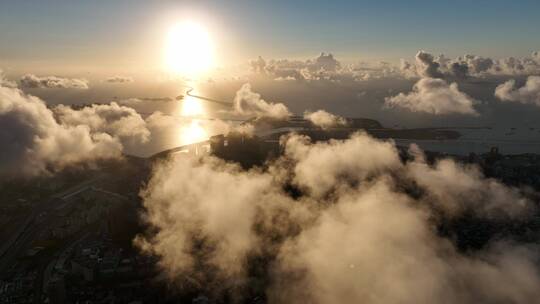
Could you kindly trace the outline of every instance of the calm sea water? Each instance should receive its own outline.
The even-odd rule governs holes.
[[[406,146],[415,143],[425,150],[461,155],[466,155],[472,152],[477,153],[483,153],[487,152],[493,147],[497,147],[500,153],[507,154],[514,154],[531,153],[540,154],[540,128],[517,128],[512,130],[511,128],[494,128],[490,129],[454,129],[462,134],[462,137],[456,140],[407,140],[395,139],[396,145]]]

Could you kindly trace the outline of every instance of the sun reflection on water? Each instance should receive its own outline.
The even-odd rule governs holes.
[[[208,139],[208,134],[205,129],[201,124],[202,123],[198,120],[193,120],[193,121],[183,128],[181,134],[183,143],[186,144],[190,144],[203,141]]]
[[[182,125],[180,129],[180,135],[182,143],[185,145],[203,141],[208,139],[208,134],[207,130],[203,127],[203,120],[195,118],[201,116],[205,114],[205,111],[201,101],[191,96],[187,95],[182,101],[180,112],[182,116],[192,118]]]
[[[197,99],[191,96],[187,95],[182,101],[181,114],[183,116],[199,116],[203,114],[204,114],[204,110],[200,100]]]

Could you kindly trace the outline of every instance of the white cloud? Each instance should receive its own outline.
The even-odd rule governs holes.
[[[76,126],[81,125],[88,126],[92,132],[101,132],[110,134],[120,139],[124,145],[136,146],[148,142],[151,134],[147,127],[144,119],[132,108],[118,105],[115,101],[110,104],[95,104],[75,110],[68,106],[60,105],[55,108],[54,111],[60,123],[66,126]]]
[[[504,101],[518,102],[526,104],[535,104],[540,107],[540,76],[529,76],[526,82],[523,87],[517,88],[515,86],[515,80],[510,80],[496,87],[495,94],[496,97]]]
[[[260,94],[252,92],[250,84],[246,83],[237,91],[234,100],[234,111],[238,114],[248,116],[253,115],[259,117],[269,117],[277,119],[285,119],[291,115],[288,109],[284,104],[267,102],[261,98]]]
[[[497,59],[468,54],[454,59],[449,59],[441,54],[435,58],[433,55],[424,51],[419,51],[416,56],[414,65],[402,59],[400,70],[403,76],[407,78],[421,77],[442,78],[464,78],[469,76],[482,77],[493,75],[532,75],[540,73],[540,61],[538,58],[538,52],[533,52],[530,57],[520,58],[511,57],[507,58]]]
[[[38,77],[38,76],[31,74],[27,74],[22,76],[20,80],[21,86],[27,88],[63,88],[84,89],[88,89],[88,81],[85,79],[80,79],[74,78],[72,79],[53,76]]]
[[[402,93],[395,96],[385,98],[385,106],[390,108],[397,107],[405,108],[415,112],[424,112],[438,115],[445,114],[461,114],[478,115],[473,106],[476,101],[466,94],[459,90],[457,83],[448,84],[445,80],[430,78],[421,78],[413,87],[413,91],[406,94]]]
[[[17,86],[16,82],[9,80],[6,78],[2,70],[0,68],[0,87],[3,87],[16,88]]]
[[[264,169],[246,171],[236,166],[211,157],[199,159],[178,157],[157,165],[143,196],[147,212],[145,217],[155,233],[137,238],[136,245],[160,257],[160,264],[171,280],[181,280],[187,276],[202,283],[218,293],[231,282],[240,290],[248,282],[249,270],[256,265],[258,274],[264,273],[266,284],[261,282],[270,303],[479,303],[532,303],[539,297],[540,269],[536,262],[540,256],[535,248],[526,244],[500,240],[466,253],[457,249],[452,238],[439,234],[436,228],[437,222],[447,220],[472,210],[467,219],[499,220],[510,217],[518,221],[529,214],[532,203],[523,197],[520,191],[485,178],[476,168],[461,166],[448,159],[430,166],[424,162],[420,151],[413,151],[414,159],[403,164],[394,143],[376,140],[365,134],[358,134],[348,140],[323,143],[310,143],[305,137],[293,135],[283,139],[285,155]],[[300,194],[291,197],[283,189],[292,186],[300,187]],[[272,261],[254,265],[252,261]]]
[[[260,55],[257,60],[252,60],[249,62],[251,67],[254,72],[259,73],[264,73],[266,72],[265,67],[266,69],[266,62]]]
[[[345,118],[330,113],[323,110],[317,110],[319,111],[312,112],[306,111],[304,114],[304,119],[311,121],[315,125],[323,129],[326,129],[339,126],[343,126],[347,124],[347,122]]]
[[[0,176],[35,175],[52,172],[67,166],[108,158],[117,158],[121,156],[122,146],[118,138],[103,132],[95,132],[85,125],[66,125],[58,122],[53,113],[39,98],[25,94],[17,88],[0,87],[0,143],[3,148],[0,154]]]
[[[254,72],[266,75],[277,81],[288,80],[311,81],[331,81],[335,82],[352,81],[362,81],[375,78],[380,78],[400,75],[398,69],[390,66],[389,64],[380,62],[374,65],[367,66],[363,63],[352,65],[344,65],[339,61],[330,53],[321,53],[318,57],[304,61],[283,59],[265,61],[261,56],[256,60],[249,61]]]

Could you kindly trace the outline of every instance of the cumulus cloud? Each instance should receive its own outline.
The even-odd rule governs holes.
[[[450,71],[453,76],[460,78],[464,78],[468,76],[469,72],[469,67],[467,63],[463,62],[453,62],[450,66]]]
[[[0,87],[3,87],[16,88],[17,86],[16,82],[9,80],[6,78],[2,70],[0,68]]]
[[[474,55],[465,55],[464,57],[463,55],[463,60],[467,63],[468,67],[468,69],[472,71],[475,74],[480,74],[488,71],[493,67],[494,63],[493,59]]]
[[[120,139],[124,144],[135,145],[142,144],[148,142],[151,134],[147,127],[144,119],[132,108],[120,105],[115,102],[108,104],[95,104],[76,110],[68,106],[60,105],[55,108],[54,111],[60,123],[66,126],[78,126],[80,125],[87,126],[91,132],[98,132],[111,134]]]
[[[528,76],[526,83],[522,87],[518,88],[515,87],[515,80],[510,80],[496,87],[495,94],[496,97],[504,101],[519,102],[526,104],[534,104],[540,107],[540,76]]]
[[[418,73],[421,77],[436,78],[442,78],[443,74],[439,70],[440,64],[434,60],[434,56],[424,51],[419,51],[415,57],[417,68]]]
[[[111,83],[129,83],[134,82],[134,79],[132,77],[128,76],[123,76],[115,75],[117,76],[113,76],[106,79],[105,81]]]
[[[381,62],[368,66],[364,63],[352,65],[345,65],[335,58],[333,54],[323,52],[318,57],[304,61],[283,59],[265,61],[261,56],[256,60],[250,61],[250,65],[253,71],[257,73],[264,74],[275,80],[281,81],[286,80],[313,81],[317,81],[321,80],[326,81],[340,82],[349,81],[362,81],[375,78],[380,78],[399,75],[399,70],[386,63]]]
[[[522,197],[517,189],[507,187],[493,179],[485,178],[477,166],[471,165],[463,165],[449,159],[440,160],[431,165],[426,162],[425,158],[417,146],[413,146],[410,154],[415,157],[415,161],[407,164],[407,174],[419,185],[428,190],[426,200],[433,200],[438,202],[438,208],[449,216],[465,212],[476,213],[478,217],[501,218],[517,218],[525,216],[531,206],[531,202]]]
[[[234,100],[234,105],[233,105],[235,113],[248,116],[267,117],[278,119],[285,119],[291,115],[288,109],[284,104],[267,102],[261,98],[260,94],[252,92],[250,83],[246,83],[237,91]]]
[[[259,73],[264,73],[266,72],[265,67],[266,69],[266,61],[260,56],[258,56],[258,59],[254,60],[252,60],[249,62],[251,67],[254,72]]]
[[[307,65],[310,70],[314,70],[315,71],[319,70],[330,71],[334,71],[338,70],[341,66],[340,62],[334,58],[333,54],[330,53],[326,54],[323,52],[316,58],[313,61],[309,60],[307,61]]]
[[[457,83],[448,84],[445,80],[430,78],[421,78],[413,87],[413,91],[406,94],[402,93],[395,96],[385,98],[385,106],[390,108],[397,107],[405,108],[415,112],[424,112],[438,115],[443,114],[461,114],[478,115],[473,106],[476,101],[466,94],[459,90]]]
[[[347,122],[345,118],[330,113],[323,110],[317,110],[319,111],[312,112],[306,111],[304,114],[304,119],[308,120],[315,125],[323,129],[326,129],[339,126],[343,126],[347,124]]]
[[[449,159],[428,165],[418,149],[412,149],[412,159],[403,162],[393,142],[375,140],[362,132],[345,141],[335,140],[324,143],[311,143],[307,137],[292,135],[283,139],[285,154],[265,169],[244,170],[235,165],[210,157],[199,159],[180,156],[158,164],[147,187],[142,193],[146,209],[145,218],[152,226],[151,233],[137,238],[135,242],[145,251],[159,256],[162,267],[172,281],[196,280],[209,291],[224,292],[228,285],[241,286],[253,281],[251,270],[264,279],[256,285],[262,287],[269,303],[419,303],[532,303],[539,297],[540,270],[536,262],[539,258],[538,249],[528,243],[517,243],[499,238],[469,253],[459,250],[453,239],[437,231],[437,225],[472,210],[468,218],[501,221],[510,218],[518,222],[532,212],[532,203],[517,189],[508,187],[485,177],[475,168],[460,165]],[[294,196],[283,189],[299,187]]]
[[[31,74],[27,74],[22,76],[20,80],[21,86],[27,88],[63,88],[84,89],[88,89],[88,83],[89,83],[86,79],[82,79],[74,78],[72,79],[53,76],[38,77],[38,76]]]
[[[533,59],[535,61],[540,64],[540,51],[534,51],[531,55],[531,56]]]
[[[496,75],[534,75],[540,73],[540,61],[538,58],[538,52],[533,52],[530,57],[520,58],[513,57],[497,59],[468,54],[452,59],[447,58],[442,54],[436,57],[431,54],[424,51],[419,51],[415,58],[415,64],[412,64],[407,61],[402,59],[400,69],[401,75],[407,78],[421,77],[442,78],[464,78],[469,76],[478,77],[482,77]]]
[[[0,87],[0,143],[4,148],[0,153],[0,178],[19,176],[25,177],[52,174],[67,167],[92,165],[101,160],[121,158],[123,152],[136,153],[146,153],[155,152],[155,147],[173,147],[207,140],[209,134],[216,134],[232,132],[239,132],[249,135],[253,135],[253,127],[247,124],[239,125],[218,120],[204,120],[180,118],[158,112],[154,112],[145,119],[134,109],[114,102],[107,104],[95,104],[80,106],[72,106],[60,105],[50,108],[39,98],[25,94],[17,88]],[[170,130],[177,130],[172,137]]]
[[[34,175],[52,172],[67,166],[108,158],[117,158],[121,156],[122,145],[116,137],[104,132],[95,132],[86,125],[68,125],[60,123],[56,120],[54,113],[48,108],[43,101],[36,97],[24,94],[21,90],[14,88],[0,87],[0,142],[3,148],[0,154],[0,171],[2,176]]]
[[[273,60],[265,60],[260,56],[255,60],[249,62],[253,72],[263,74],[276,80],[319,81],[348,82],[359,82],[373,79],[394,78],[427,78],[460,79],[471,77],[478,77],[518,75],[538,75],[540,71],[540,57],[539,52],[533,52],[530,56],[522,58],[511,57],[498,59],[468,54],[451,59],[442,54],[435,56],[428,52],[421,50],[416,53],[413,63],[402,58],[399,66],[394,66],[386,62],[370,63],[362,62],[347,65],[342,63],[331,54],[322,53],[316,58],[305,60],[291,60],[287,59]]]

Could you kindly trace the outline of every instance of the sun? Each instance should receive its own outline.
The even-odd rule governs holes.
[[[175,25],[170,29],[167,35],[165,50],[165,61],[167,69],[175,73],[190,76],[196,75],[208,70],[214,65],[214,48],[209,33],[204,27],[197,23],[191,22],[184,22]]]

